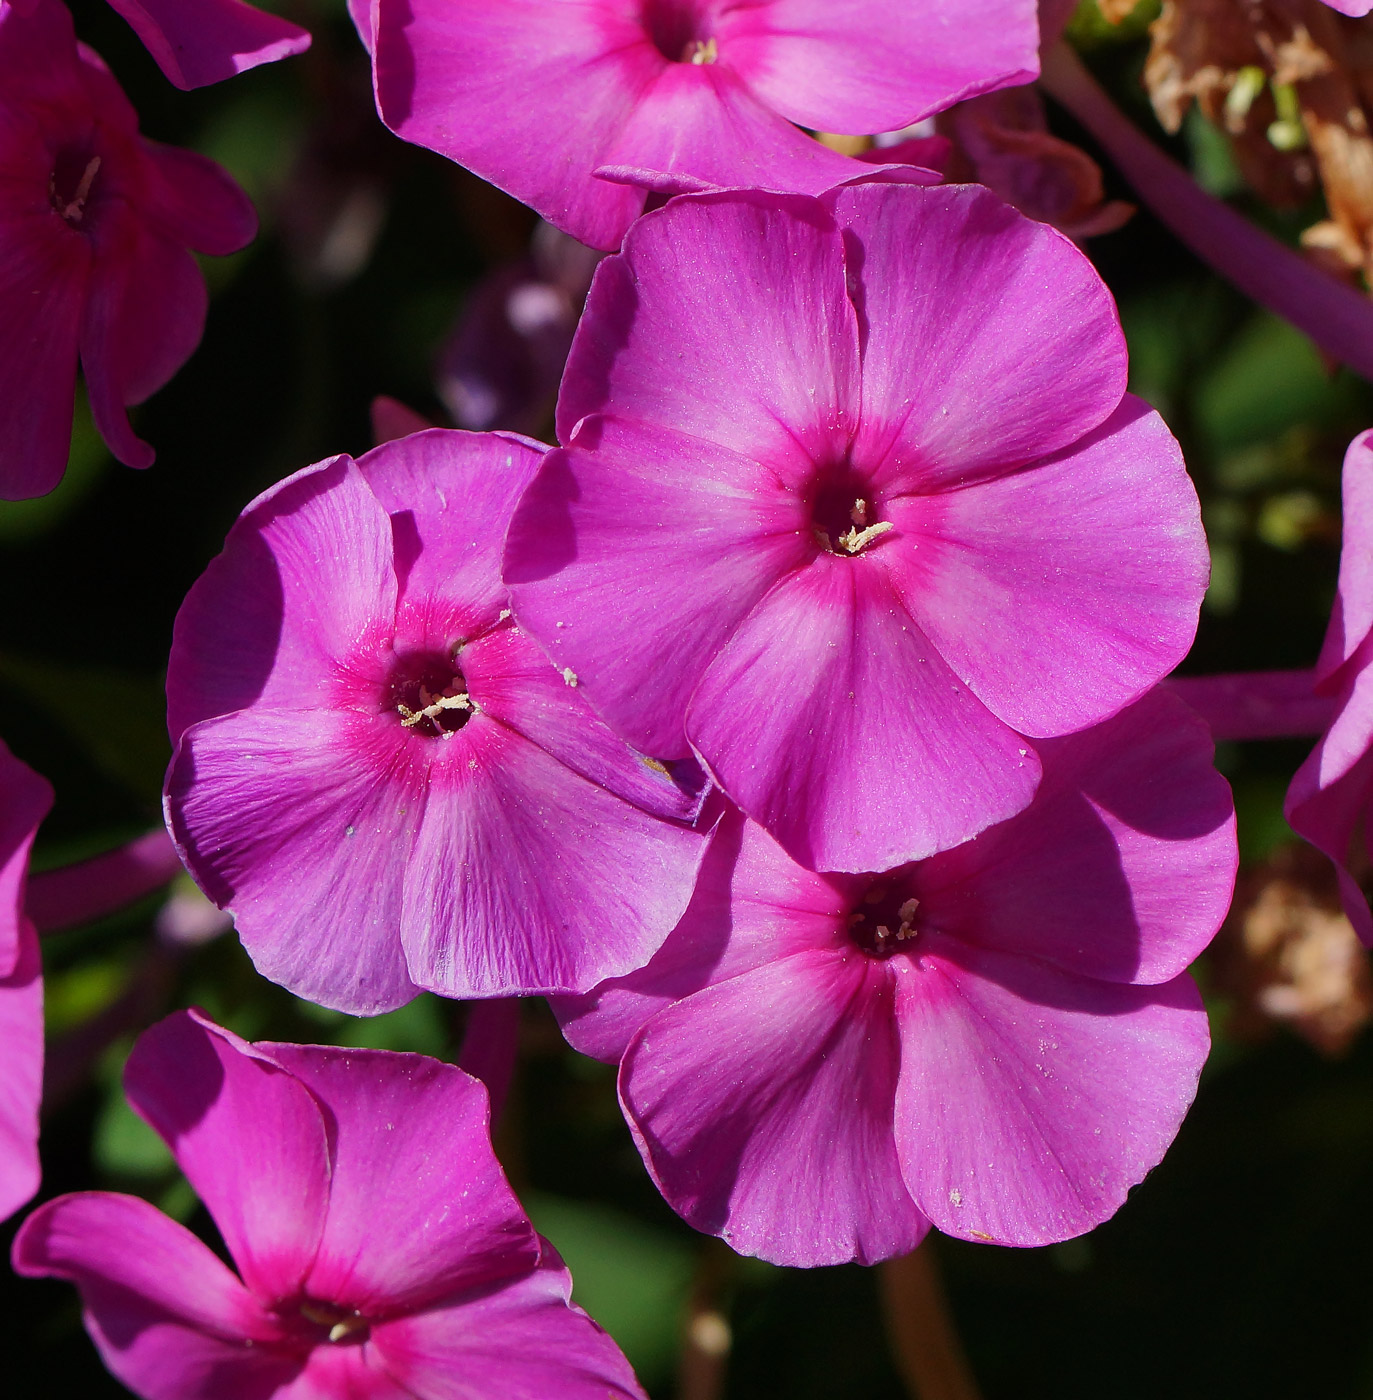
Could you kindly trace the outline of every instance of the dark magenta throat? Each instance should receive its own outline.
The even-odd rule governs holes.
[[[440,653],[422,652],[397,656],[391,669],[382,706],[383,710],[394,714],[401,727],[425,738],[448,738],[464,726],[475,712],[463,674],[453,659]]]
[[[918,937],[920,926],[920,901],[912,892],[909,881],[898,878],[894,880],[880,879],[874,882],[852,907],[847,917],[847,932],[851,941],[868,956],[886,958],[899,951],[912,949]]]
[[[710,28],[707,6],[699,0],[641,0],[640,10],[641,22],[650,39],[661,55],[669,61],[676,63],[709,64],[716,60],[718,50]]]
[[[88,206],[98,183],[102,160],[87,147],[64,148],[57,156],[50,179],[49,197],[53,208],[65,221],[75,227],[81,227],[88,215]]]

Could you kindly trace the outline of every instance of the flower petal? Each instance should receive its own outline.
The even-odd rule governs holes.
[[[1336,600],[1316,671],[1319,682],[1326,682],[1350,659],[1373,630],[1373,429],[1356,437],[1346,452],[1342,472],[1343,536]]]
[[[766,467],[725,448],[673,431],[594,418],[583,424],[572,449],[550,451],[513,518],[506,546],[504,574],[517,618],[561,668],[571,669],[594,707],[640,751],[661,758],[683,758],[690,752],[681,728],[687,702],[706,667],[748,611],[786,571],[804,560],[814,547],[799,507]]]
[[[842,459],[859,405],[858,329],[847,293],[839,233],[820,203],[799,197],[734,192],[683,198],[636,223],[620,256],[606,259],[597,270],[565,371],[557,412],[558,434],[569,445],[579,420],[595,412],[679,431],[762,462],[785,479],[808,472],[814,462]],[[690,455],[671,474],[701,470]]]
[[[652,1017],[630,1044],[620,1070],[621,1100],[645,1161],[666,1199],[694,1228],[723,1237],[735,1250],[781,1264],[811,1266],[888,1258],[915,1248],[929,1226],[904,1186],[891,1132],[900,1052],[892,1020],[892,982],[883,964],[861,956],[810,951],[776,961],[691,996]]]
[[[314,1093],[331,1119],[332,1165],[329,1208],[316,1260],[304,1287],[308,1295],[363,1314],[413,1312],[456,1290],[480,1287],[534,1267],[540,1254],[536,1236],[492,1152],[487,1094],[481,1083],[455,1067],[419,1055],[265,1043],[259,1047]]]
[[[1077,447],[1016,473],[941,494],[908,497],[890,506],[890,518],[917,547],[886,554],[893,586],[954,672],[994,714],[1021,733],[1045,737],[1084,728],[1119,710],[1167,674],[1185,656],[1193,640],[1210,567],[1197,499],[1176,443],[1158,415],[1129,395],[1118,411]]]
[[[9,975],[16,967],[27,944],[25,909],[24,905],[30,853],[36,831],[50,810],[54,799],[52,787],[46,780],[13,755],[4,744],[0,742],[0,977]]]
[[[919,6],[869,0],[772,0],[768,4],[736,7],[722,15],[718,30],[720,53],[764,102],[797,124],[829,131],[864,134],[900,129],[973,94],[1033,80],[1037,73],[1038,30],[1034,0],[926,0]]]
[[[316,1101],[302,1084],[250,1045],[195,1012],[177,1012],[154,1025],[140,1037],[125,1067],[125,1091],[132,1107],[163,1137],[215,1222],[250,1291],[263,1301],[295,1297],[314,1260],[329,1203],[329,1160],[323,1116]]]
[[[1039,763],[1029,745],[995,718],[955,677],[894,596],[873,557],[843,558],[825,554],[783,580],[747,618],[710,666],[688,709],[686,732],[729,797],[766,827],[799,863],[819,870],[881,871],[952,846],[1027,806],[1039,779]],[[892,547],[879,540],[872,553]]]
[[[195,722],[259,703],[281,709],[312,710],[327,702],[338,666],[350,660],[360,640],[374,627],[391,628],[397,600],[391,522],[354,462],[342,455],[304,469],[256,498],[232,527],[223,550],[189,592],[177,616],[168,671],[168,727],[174,740]]]
[[[17,957],[8,972],[0,978],[0,1045],[3,1049],[3,1070],[0,1074],[0,1222],[35,1195],[41,1178],[38,1144],[44,1056],[43,1013],[43,986],[37,936],[30,923],[19,920]]]
[[[1175,698],[1158,689],[1110,720],[1082,732],[1038,744],[1044,776],[1033,802],[1022,814],[933,859],[916,874],[923,914],[944,933],[987,948],[1046,959],[1070,973],[1113,981],[1158,984],[1174,979],[1201,953],[1227,913],[1237,864],[1234,809],[1228,785],[1213,766],[1213,746],[1206,725]]]
[[[193,1395],[212,1400],[271,1400],[300,1368],[301,1359],[271,1345],[282,1340],[280,1330],[268,1312],[201,1241],[140,1198],[87,1191],[61,1197],[42,1206],[27,1219],[14,1240],[13,1261],[16,1272],[29,1277],[55,1276],[71,1280],[81,1291],[87,1327],[108,1369],[135,1393],[150,1400],[182,1400]]]
[[[245,947],[262,974],[308,999],[356,1014],[371,1014],[403,1005],[419,991],[408,975],[399,937],[407,856],[424,808],[424,772],[406,766],[403,741],[378,731],[377,717],[347,711],[281,712],[255,708],[193,725],[182,737],[168,774],[166,803],[169,826],[189,869],[213,902],[233,913]]]
[[[1075,978],[1030,959],[984,951],[932,934],[923,936],[913,960],[892,959],[898,975],[896,1003],[901,1047],[901,1074],[896,1096],[896,1137],[903,1175],[915,1200],[939,1229],[956,1237],[1023,1246],[1041,1245],[1077,1236],[1109,1217],[1163,1155],[1190,1104],[1210,1044],[1205,1015],[1196,986],[1185,975],[1160,987],[1140,988]]]
[[[193,151],[144,140],[140,143],[146,156],[150,185],[143,214],[165,235],[201,253],[224,257],[246,247],[257,234],[258,222],[255,209],[245,193],[220,165]]]
[[[556,1253],[545,1244],[545,1260],[535,1272],[505,1286],[456,1297],[448,1305],[412,1314],[373,1328],[374,1345],[390,1371],[404,1383],[408,1392],[427,1400],[549,1400],[645,1400],[631,1369],[610,1338],[570,1300],[571,1280]]]
[[[863,331],[862,420],[854,445],[854,460],[884,464],[884,473],[921,492],[960,485],[989,474],[995,475],[1068,446],[1104,422],[1120,402],[1126,387],[1127,351],[1112,297],[1087,258],[1057,230],[1028,219],[979,186],[920,187],[886,184],[847,186],[829,198],[842,228]]]

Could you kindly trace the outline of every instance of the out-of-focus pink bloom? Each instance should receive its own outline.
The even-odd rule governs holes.
[[[1343,473],[1344,536],[1335,605],[1316,670],[1317,691],[1334,696],[1335,714],[1315,748],[1294,777],[1287,796],[1286,814],[1293,829],[1332,859],[1338,869],[1343,909],[1363,941],[1373,947],[1373,915],[1355,872],[1366,873],[1371,853],[1368,825],[1373,807],[1373,431],[1355,438],[1345,458]]]
[[[261,64],[302,52],[312,42],[309,33],[295,24],[237,0],[109,0],[113,8],[130,24],[171,82],[184,90],[214,83]],[[0,14],[7,6],[29,15],[49,0],[0,0]]]
[[[1368,15],[1373,8],[1373,0],[1325,0],[1326,4],[1345,15],[1353,17],[1360,17]]]
[[[38,0],[30,14],[0,3],[0,326],[0,497],[15,499],[45,494],[62,478],[68,453],[78,357],[82,367],[95,423],[114,455],[129,466],[148,467],[155,455],[130,429],[126,411],[166,383],[193,351],[202,334],[207,302],[205,283],[191,251],[225,255],[246,245],[256,232],[256,217],[246,197],[219,167],[199,155],[147,141],[138,135],[137,115],[98,56],[76,44],[69,12],[56,0]]]
[[[37,933],[25,906],[29,856],[37,828],[52,805],[53,793],[48,783],[0,744],[0,1219],[4,1219],[32,1196],[39,1186],[38,1117],[43,1075],[43,994]]]
[[[1336,707],[1330,695],[1317,692],[1315,671],[1305,670],[1227,673],[1203,676],[1173,676],[1162,684],[1182,699],[1207,722],[1215,739],[1231,741],[1318,735],[1327,727]]]
[[[1183,657],[1193,636],[1208,566],[1197,501],[1175,442],[1157,415],[1125,393],[1126,350],[1109,292],[1072,243],[977,188],[876,185],[841,188],[823,201],[745,193],[683,197],[643,219],[598,271],[565,375],[557,416],[564,449],[550,452],[514,517],[505,555],[516,615],[631,744],[664,757],[698,753],[730,797],[806,866],[829,870],[882,870],[953,846],[1028,805],[1040,771],[1027,739],[1083,729],[1136,699]]]
[[[519,437],[432,430],[380,447],[357,462],[342,456],[306,469],[257,498],[231,531],[224,551],[191,591],[177,619],[168,673],[169,728],[177,744],[165,791],[169,825],[192,875],[215,903],[229,909],[259,970],[302,996],[351,1012],[370,1013],[400,1005],[422,988],[461,997],[581,990],[645,963],[687,905],[705,839],[687,826],[700,800],[610,732],[585,702],[572,670],[559,671],[511,619],[498,565],[507,522],[544,449]]]
[[[641,972],[555,1007],[574,1046],[601,1059],[621,1059],[620,1098],[641,1152],[664,1197],[696,1228],[723,1236],[737,1251],[802,1266],[884,1259],[913,1249],[930,1224],[960,1238],[1032,1246],[1076,1236],[1111,1215],[1163,1154],[1192,1098],[1210,1040],[1199,994],[1184,972],[1225,917],[1237,863],[1232,805],[1204,726],[1176,699],[1157,691],[1099,727],[1039,745],[1045,778],[1030,808],[965,845],[883,875],[824,876],[799,868],[761,828],[732,811],[721,821],[689,912],[658,954]]]
[[[1037,70],[1037,19],[1033,0],[707,0],[377,0],[367,15],[353,11],[373,51],[378,108],[387,124],[404,139],[438,150],[530,205],[551,222],[591,246],[614,249],[645,204],[645,189],[598,178],[598,171],[653,172],[712,187],[766,187],[818,194],[863,168],[813,140],[797,127],[862,134],[899,129],[964,97],[1032,78]]]
[[[643,1396],[628,1365],[605,1333],[569,1301],[571,1281],[555,1252],[536,1234],[511,1191],[490,1148],[486,1094],[479,1082],[451,1066],[418,1055],[244,1042],[195,1012],[179,1012],[144,1033],[128,1062],[124,1086],[134,1108],[163,1137],[215,1221],[239,1275],[189,1232],[141,1199],[96,1191],[64,1196],[44,1205],[25,1222],[14,1243],[13,1265],[21,1275],[69,1278],[81,1290],[87,1329],[113,1375],[144,1400],[465,1400],[477,1395],[605,1400]]]

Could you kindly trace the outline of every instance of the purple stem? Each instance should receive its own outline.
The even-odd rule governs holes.
[[[1335,699],[1314,693],[1315,673],[1312,669],[1221,674],[1202,677],[1173,677],[1161,683],[1205,718],[1216,740],[1240,740],[1315,736],[1324,732],[1334,715]]]
[[[117,849],[62,868],[31,875],[28,882],[25,909],[40,932],[49,932],[87,923],[114,912],[167,884],[183,868],[166,830],[159,828]]]
[[[1294,324],[1332,357],[1373,381],[1373,302],[1248,221],[1243,216],[1199,187],[1189,173],[1165,154],[1123,115],[1066,43],[1059,42],[1043,56],[1042,86],[1090,131],[1155,215],[1202,259],[1252,299]]]
[[[513,1073],[517,1057],[520,1008],[518,998],[500,998],[470,1003],[465,1033],[458,1058],[458,1067],[486,1083],[490,1099],[492,1123],[499,1117]]]

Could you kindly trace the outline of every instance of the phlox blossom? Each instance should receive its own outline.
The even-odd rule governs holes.
[[[1355,875],[1366,871],[1373,852],[1369,822],[1373,809],[1373,434],[1371,430],[1354,439],[1346,455],[1342,475],[1344,532],[1335,605],[1313,679],[1315,694],[1333,697],[1335,712],[1316,746],[1296,774],[1288,791],[1285,813],[1293,829],[1335,861],[1344,910],[1363,942],[1373,947],[1373,921],[1367,896]]]
[[[797,866],[763,829],[733,809],[721,819],[690,911],[647,967],[586,997],[554,1002],[568,1038],[581,1051],[620,1063],[619,1098],[647,1167],[669,1203],[698,1229],[723,1236],[736,1250],[792,1266],[876,1261],[912,1250],[931,1224],[958,1238],[1030,1246],[1077,1236],[1111,1215],[1167,1149],[1193,1096],[1210,1040],[1200,995],[1185,971],[1227,912],[1237,861],[1230,791],[1213,767],[1207,727],[1173,697],[1156,691],[1111,720],[1077,734],[1039,744],[1045,778],[1028,809],[958,848],[882,874],[822,875]]]
[[[40,1180],[38,1141],[44,1051],[43,1028],[43,992],[37,932],[24,904],[30,851],[38,827],[52,805],[53,791],[47,782],[0,744],[0,1221],[34,1195]]]
[[[155,455],[131,430],[125,409],[148,398],[180,368],[201,339],[207,304],[205,282],[191,250],[221,255],[237,251],[254,237],[257,219],[247,198],[221,168],[199,155],[145,140],[139,134],[136,113],[101,60],[75,40],[70,14],[58,0],[36,0],[30,12],[0,3],[0,370],[0,497],[14,499],[45,494],[61,480],[68,454],[78,357],[84,374],[94,422],[114,455],[128,466],[147,467]]]
[[[381,446],[358,461],[336,457],[295,474],[251,503],[178,614],[168,672],[169,727],[177,746],[165,788],[168,823],[190,872],[213,901],[230,911],[258,970],[303,996],[344,1010],[368,1014],[400,1005],[424,988],[459,998],[584,989],[645,963],[686,908],[705,838],[689,828],[700,798],[613,735],[585,702],[573,671],[556,668],[512,620],[498,565],[510,513],[541,458],[541,446],[513,436],[431,430]]]
[[[21,1275],[69,1278],[81,1291],[87,1328],[112,1374],[143,1400],[469,1400],[482,1395],[524,1400],[642,1400],[642,1392],[616,1346],[569,1300],[571,1281],[555,1252],[535,1233],[505,1179],[490,1147],[486,1090],[456,1067],[418,1055],[242,1041],[195,1012],[177,1012],[142,1035],[125,1069],[125,1090],[134,1109],[163,1137],[218,1227],[238,1275],[194,1235],[139,1198],[103,1192],[80,1192],[48,1202],[26,1220],[14,1242],[13,1265]]]
[[[354,0],[354,16],[373,51],[376,98],[382,118],[399,136],[448,156],[528,204],[560,228],[596,248],[615,248],[646,202],[644,183],[663,176],[674,186],[760,186],[816,194],[864,170],[861,164],[820,145],[798,127],[863,134],[901,128],[974,93],[1031,80],[1038,70],[1036,9],[1033,0],[372,0]]]
[[[310,34],[294,23],[238,0],[109,0],[112,6],[133,28],[169,80],[179,88],[190,89],[217,82],[258,65],[301,52],[310,45]],[[48,0],[0,0],[0,12],[8,5],[26,14]]]
[[[681,197],[641,220],[596,274],[557,405],[561,449],[550,452],[513,519],[504,562],[516,616],[631,744],[664,757],[697,753],[732,800],[806,866],[825,870],[876,871],[934,854],[1025,808],[1040,777],[1033,739],[1082,730],[1134,701],[1187,653],[1209,569],[1196,495],[1163,420],[1126,392],[1126,350],[1112,299],[1087,259],[1065,238],[976,187],[879,184],[840,188],[821,200],[744,191]]]

